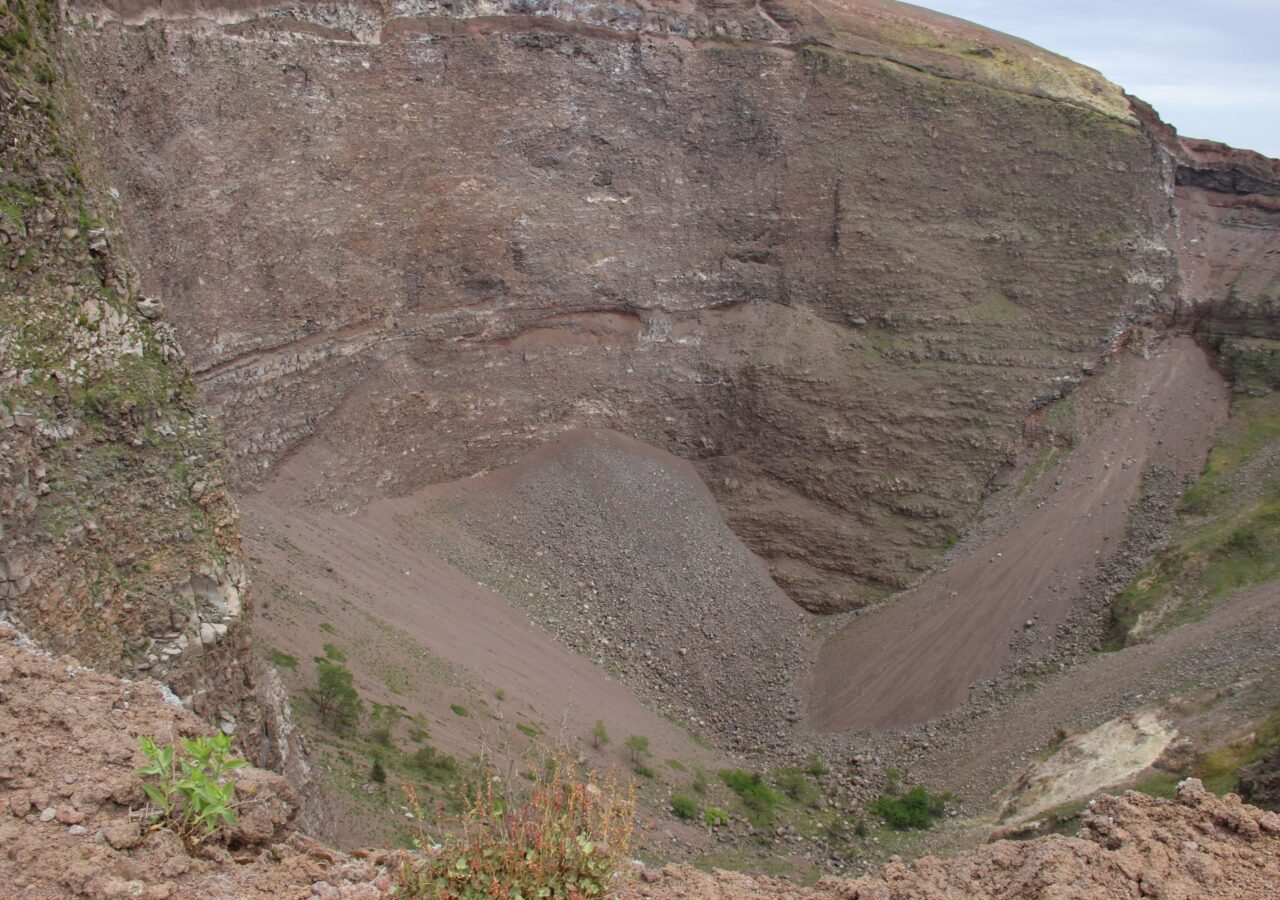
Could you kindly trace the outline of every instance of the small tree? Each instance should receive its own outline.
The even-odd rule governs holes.
[[[370,774],[370,778],[373,783],[380,785],[384,785],[387,779],[387,774],[379,758],[375,757],[372,766]]]
[[[354,686],[353,674],[341,665],[321,661],[317,669],[317,687],[312,693],[312,698],[322,720],[336,731],[344,732],[353,728],[363,711],[363,705]]]
[[[625,740],[624,747],[629,757],[634,765],[638,766],[642,764],[643,760],[650,753],[649,744],[649,740],[646,736],[632,735]]]
[[[591,735],[592,745],[594,749],[599,750],[612,741],[602,720],[597,720],[593,728]]]

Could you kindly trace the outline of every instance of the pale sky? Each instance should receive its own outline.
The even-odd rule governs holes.
[[[1182,135],[1216,140],[1280,158],[1280,0],[995,0],[916,0],[918,5],[963,18],[1027,40],[1096,69],[1128,91],[1152,104]]]

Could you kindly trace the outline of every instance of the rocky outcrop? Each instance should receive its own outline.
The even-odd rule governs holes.
[[[1134,103],[1149,130],[1175,166],[1174,193],[1179,269],[1177,290],[1178,318],[1216,352],[1220,363],[1239,393],[1265,393],[1280,385],[1280,161],[1210,141],[1181,138],[1140,101]]]
[[[44,644],[102,671],[154,676],[169,685],[195,713],[228,731],[253,732],[258,724],[244,605],[247,578],[240,558],[239,516],[226,488],[224,446],[206,413],[161,300],[141,292],[140,278],[125,252],[114,195],[81,130],[82,103],[75,61],[60,44],[61,10],[54,2],[29,0],[6,7],[3,32],[17,40],[0,67],[0,172],[0,564],[0,597],[6,617]]]
[[[173,830],[150,822],[143,779],[136,770],[145,762],[138,739],[147,735],[163,746],[209,732],[208,725],[183,708],[162,685],[148,678],[128,682],[88,671],[66,658],[46,654],[7,626],[0,626],[0,848],[0,873],[7,895],[27,898],[208,897],[236,898],[294,896],[327,877],[346,897],[384,897],[390,880],[374,867],[315,844],[297,833],[298,798],[281,775],[250,767],[235,771],[237,821],[192,850]]]
[[[145,269],[142,280],[165,304],[235,456],[232,484],[249,491],[287,465],[312,501],[339,509],[506,464],[567,429],[609,427],[694,460],[735,528],[793,598],[816,611],[850,609],[912,580],[967,524],[995,474],[1014,452],[1028,412],[1071,387],[1127,321],[1160,309],[1175,273],[1166,183],[1171,170],[1138,126],[1123,95],[1095,73],[1022,42],[899,3],[861,0],[843,3],[693,4],[79,4],[96,26],[78,31],[93,118]]]
[[[1240,773],[1239,792],[1247,802],[1260,807],[1280,811],[1280,748],[1265,758],[1242,769]]]

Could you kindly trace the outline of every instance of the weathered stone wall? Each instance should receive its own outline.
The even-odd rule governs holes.
[[[169,684],[195,712],[218,725],[252,730],[257,722],[243,600],[247,580],[240,558],[239,516],[225,486],[225,449],[208,417],[161,302],[142,294],[140,279],[124,249],[116,204],[100,164],[81,133],[84,111],[75,59],[61,44],[66,25],[56,2],[21,0],[0,11],[6,40],[0,73],[0,321],[0,601],[7,616],[40,643],[98,669],[128,675],[148,673]]]

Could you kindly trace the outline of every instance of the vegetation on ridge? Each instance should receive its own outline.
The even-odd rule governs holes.
[[[1199,480],[1185,492],[1180,508],[1180,519],[1172,540],[1115,600],[1107,649],[1117,649],[1168,628],[1200,618],[1219,601],[1239,591],[1280,577],[1280,392],[1257,397],[1236,397],[1232,407],[1232,417],[1220,433]]]

